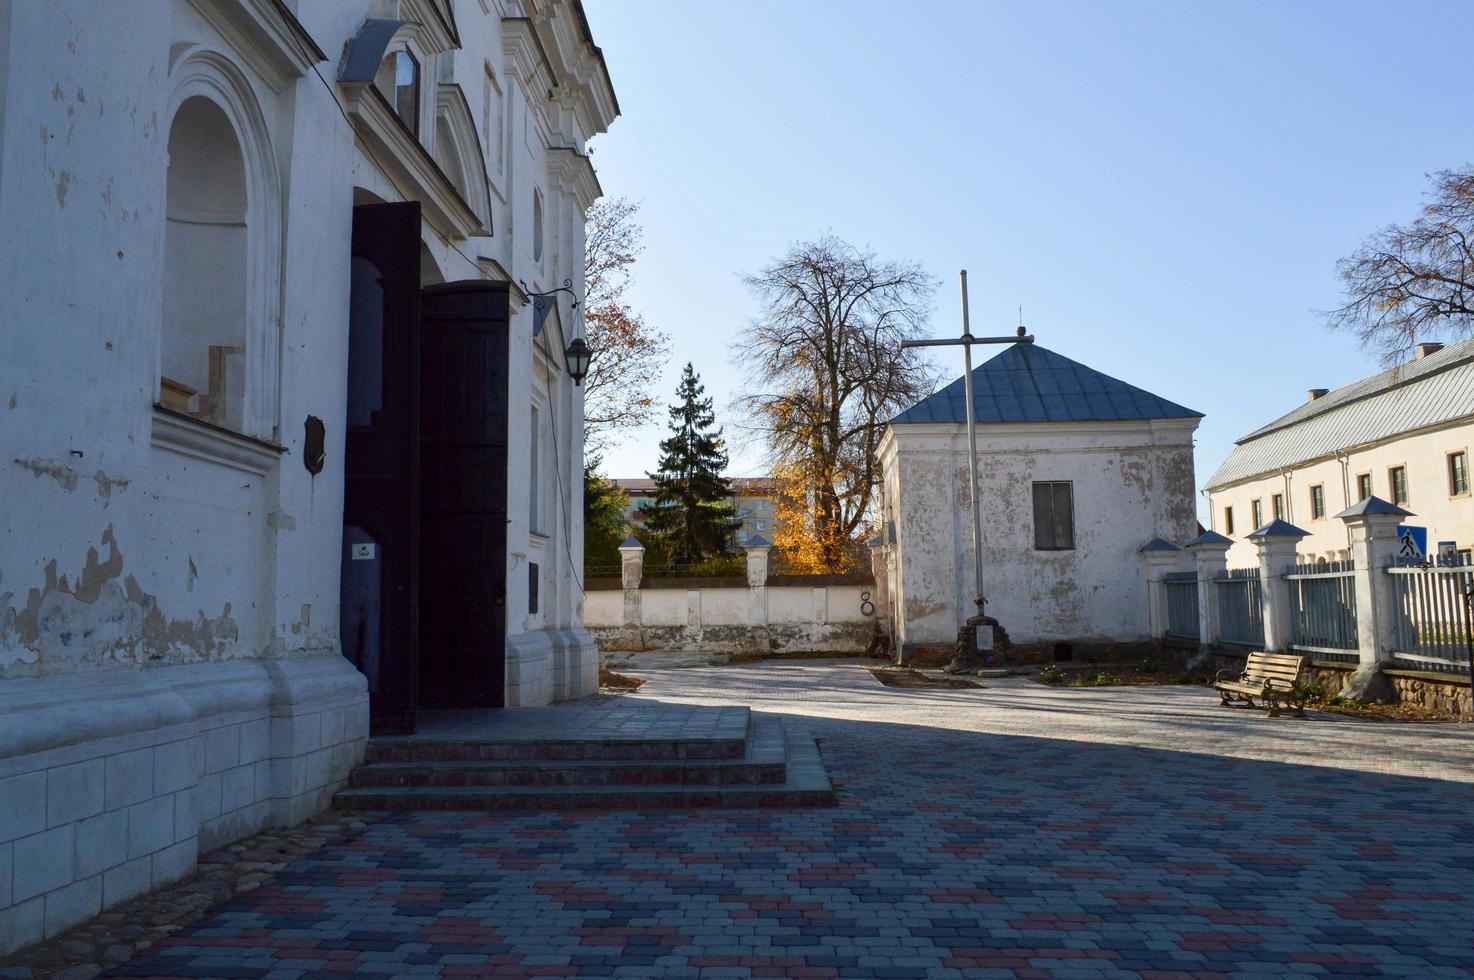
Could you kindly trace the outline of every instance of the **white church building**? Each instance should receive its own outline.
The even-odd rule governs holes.
[[[997,618],[1019,653],[1068,649],[1074,655],[1150,641],[1149,607],[1139,550],[1156,538],[1183,545],[1196,536],[1192,442],[1201,414],[1092,369],[1034,343],[1018,343],[972,371],[982,526],[983,584],[987,614]],[[950,656],[966,619],[976,614],[964,380],[960,378],[892,419],[878,449],[884,474],[883,535],[894,641],[903,658]]]
[[[581,309],[585,209],[602,193],[586,147],[619,113],[606,68],[578,0],[51,0],[0,5],[0,953],[38,940],[192,869],[199,853],[268,826],[294,823],[321,809],[360,759],[369,732],[410,732],[421,709],[543,704],[597,690],[597,649],[581,625],[582,458]]]

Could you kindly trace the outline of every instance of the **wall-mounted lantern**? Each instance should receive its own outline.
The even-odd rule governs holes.
[[[565,351],[565,355],[567,370],[576,385],[581,386],[590,366],[591,351],[582,337],[575,337],[568,345]]]

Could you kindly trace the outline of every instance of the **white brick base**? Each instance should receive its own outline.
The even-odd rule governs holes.
[[[326,808],[352,769],[361,762],[368,731],[368,703],[363,676],[337,654],[266,661],[250,660],[0,682],[0,955],[55,935],[109,906],[189,875],[200,853],[271,826],[291,826]]]

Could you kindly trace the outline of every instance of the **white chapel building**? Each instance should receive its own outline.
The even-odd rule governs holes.
[[[296,823],[327,805],[374,732],[409,732],[424,708],[546,704],[597,690],[597,650],[581,623],[582,390],[571,377],[581,368],[584,213],[602,192],[586,147],[619,113],[606,67],[579,0],[39,0],[0,4],[0,865],[0,953],[38,940],[191,870],[198,854],[265,827]]]
[[[1196,537],[1192,442],[1202,414],[1099,372],[1032,342],[1012,345],[973,370],[986,613],[999,619],[1018,652],[1045,651],[1064,644],[1075,655],[1150,641],[1149,606],[1139,550],[1157,537],[1181,545]],[[976,612],[964,382],[960,378],[892,419],[878,449],[884,474],[884,544],[894,641],[902,657],[951,655],[960,627]]]

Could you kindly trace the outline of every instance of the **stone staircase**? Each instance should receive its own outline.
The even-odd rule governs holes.
[[[664,809],[704,807],[801,807],[834,805],[835,795],[813,738],[793,730],[779,717],[755,716],[746,708],[674,708],[658,704],[629,707],[515,709],[433,720],[414,736],[370,739],[365,764],[351,774],[349,787],[336,794],[336,807],[361,810],[485,810]]]

